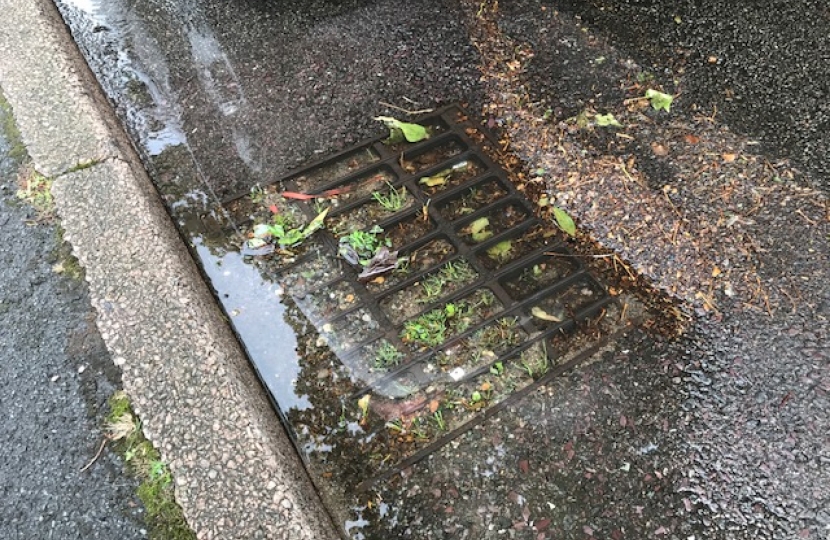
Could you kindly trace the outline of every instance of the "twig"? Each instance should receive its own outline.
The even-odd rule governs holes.
[[[431,113],[435,109],[431,108],[416,110],[410,110],[381,101],[379,101],[379,104],[385,107],[405,113],[411,115],[417,115]]]
[[[797,209],[796,212],[798,214],[803,218],[811,225],[815,226],[819,224],[815,221],[809,218],[801,209]]]
[[[615,253],[603,254],[592,255],[588,254],[573,254],[553,252],[545,252],[544,254],[548,256],[571,257],[576,257],[597,258],[595,259],[611,257],[615,256]]]
[[[108,440],[109,440],[106,436],[102,441],[100,446],[97,452],[90,462],[81,469],[80,468],[80,472],[84,472],[90,468],[100,457],[105,447]]]

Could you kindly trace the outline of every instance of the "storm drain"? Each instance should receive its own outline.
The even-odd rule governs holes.
[[[561,341],[580,321],[598,316],[611,301],[604,287],[569,253],[559,228],[537,217],[537,210],[514,186],[487,153],[495,142],[470,122],[464,110],[454,106],[417,121],[429,130],[430,138],[416,144],[378,139],[356,147],[224,203],[236,224],[248,237],[242,254],[266,276],[277,282],[319,333],[316,342],[336,355],[349,379],[349,391],[340,398],[339,416],[328,421],[352,440],[349,452],[360,453],[364,484],[427,455],[529,388],[563,362]],[[319,425],[305,430],[330,433]]]

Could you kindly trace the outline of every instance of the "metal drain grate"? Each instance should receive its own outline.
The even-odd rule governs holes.
[[[611,300],[605,290],[567,250],[561,231],[536,217],[534,208],[486,153],[494,141],[468,121],[464,110],[454,106],[418,121],[431,130],[431,137],[418,144],[387,144],[381,140],[371,141],[306,168],[259,190],[225,202],[235,221],[250,230],[266,222],[301,231],[327,206],[326,227],[296,247],[271,252],[273,245],[255,246],[248,253],[264,275],[280,282],[350,374],[355,389],[344,402],[342,414],[353,414],[362,433],[360,448],[374,473],[428,454],[515,394],[524,391],[562,362],[561,347],[552,345],[581,320],[598,315]],[[360,242],[369,244],[368,254],[380,244],[397,253],[398,267],[384,274],[367,273],[360,259]]]

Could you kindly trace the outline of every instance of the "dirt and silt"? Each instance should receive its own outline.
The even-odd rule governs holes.
[[[365,27],[369,56],[394,55],[400,63],[374,67],[383,78],[351,76],[314,51],[330,51],[334,60],[356,53],[361,40],[332,39],[361,24],[362,7],[304,24],[308,53],[289,43],[285,54],[302,66],[299,78],[279,81],[280,95],[258,89],[246,77],[269,65],[269,40],[233,50],[194,77],[171,69],[171,80],[191,102],[183,108],[188,142],[147,157],[156,181],[187,234],[197,234],[211,218],[210,190],[221,195],[263,183],[313,151],[328,153],[375,131],[368,120],[377,112],[405,117],[400,111],[366,103],[369,94],[409,109],[433,106],[434,102],[467,101],[504,145],[499,161],[513,172],[512,179],[535,203],[544,198],[568,211],[580,224],[582,242],[571,247],[622,296],[644,291],[644,281],[687,312],[684,335],[645,329],[632,330],[579,367],[551,380],[418,463],[356,495],[351,488],[397,457],[370,451],[381,438],[395,438],[395,417],[417,405],[431,412],[432,403],[409,404],[389,414],[390,428],[371,431],[360,424],[359,390],[338,356],[324,346],[336,332],[324,327],[320,336],[304,317],[316,300],[304,295],[295,302],[286,292],[335,276],[342,269],[317,266],[290,275],[284,286],[271,286],[258,302],[283,295],[286,306],[278,311],[298,334],[294,370],[284,382],[265,381],[280,399],[313,475],[337,519],[353,537],[450,538],[735,538],[820,537],[830,520],[826,513],[826,418],[812,411],[827,410],[827,286],[827,209],[825,197],[787,160],[769,157],[751,137],[730,131],[712,102],[681,72],[646,67],[643,54],[635,58],[551,3],[462,3],[443,10],[464,24],[443,23],[431,34],[425,25],[391,17],[394,5],[379,4],[379,25]],[[226,276],[238,270],[216,245],[199,252],[244,342],[261,359],[270,354],[270,320],[255,313],[253,300],[238,291],[245,280]],[[233,91],[239,114],[224,114],[216,124],[206,120],[214,95],[193,90],[211,77]],[[323,295],[337,313],[349,310],[356,292],[344,284]],[[259,10],[256,18],[235,17],[215,38],[238,34],[240,20],[265,30],[271,13]],[[221,20],[214,5],[190,22],[204,40]],[[654,110],[644,96],[648,88],[675,95],[670,111]],[[418,434],[441,429],[433,413],[429,423],[398,436],[404,445],[418,445]],[[472,393],[491,392],[497,374],[455,399],[477,412]],[[436,239],[431,252],[439,266],[456,253]],[[371,330],[372,313],[360,312],[358,326],[339,333]],[[599,126],[597,116],[610,113],[622,127]],[[596,326],[585,322],[580,333],[587,342],[596,335]],[[416,66],[429,48],[435,71]],[[444,46],[461,36],[458,47],[441,63]],[[178,55],[174,40],[161,44],[169,59]],[[671,315],[675,306],[658,302],[653,311]],[[186,211],[202,200],[208,212]],[[207,174],[188,168],[193,157]],[[408,16],[422,18],[435,4]],[[232,156],[245,142],[251,152]],[[282,59],[276,71],[293,72]],[[288,112],[274,113],[274,98]],[[312,314],[323,321],[330,312]]]

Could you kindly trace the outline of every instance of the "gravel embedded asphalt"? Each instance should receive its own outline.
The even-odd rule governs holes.
[[[136,482],[123,474],[123,463],[116,454],[106,451],[86,472],[79,472],[94,456],[103,438],[101,426],[106,413],[106,400],[120,386],[119,375],[95,327],[95,318],[84,281],[56,273],[53,268],[61,263],[62,253],[56,222],[38,222],[36,211],[16,197],[18,170],[25,165],[18,144],[0,129],[0,330],[0,439],[4,440],[0,448],[0,536],[8,540],[49,539],[146,539],[140,501],[135,497]],[[10,112],[0,100],[0,126],[11,126]]]

